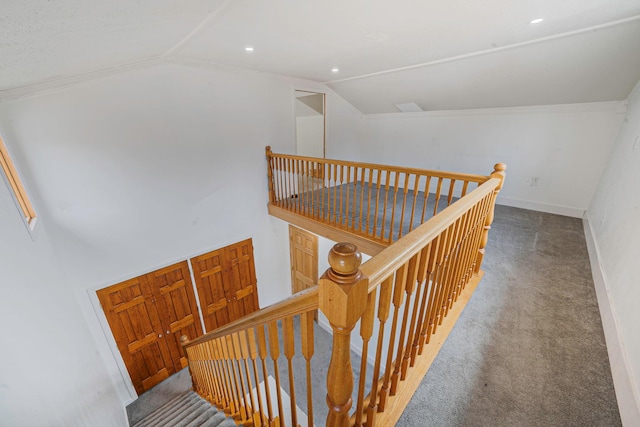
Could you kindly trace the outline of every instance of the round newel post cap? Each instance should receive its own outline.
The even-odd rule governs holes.
[[[346,242],[342,242],[334,245],[330,251],[328,257],[330,268],[329,272],[332,278],[332,279],[338,282],[349,282],[355,280],[359,274],[359,267],[362,261],[362,256],[356,245]]]
[[[494,171],[497,172],[503,172],[507,169],[507,165],[504,163],[498,163],[494,165]]]

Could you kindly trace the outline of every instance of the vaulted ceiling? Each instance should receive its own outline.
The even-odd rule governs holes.
[[[364,113],[398,112],[397,104],[414,103],[424,110],[437,110],[576,103],[624,100],[640,77],[640,0],[400,0],[396,1],[346,0],[299,1],[291,0],[119,0],[99,1],[73,0],[5,0],[0,11],[0,99],[51,87],[73,78],[89,78],[157,61],[192,62],[248,69],[325,83]],[[529,22],[536,18],[544,18],[538,25]]]

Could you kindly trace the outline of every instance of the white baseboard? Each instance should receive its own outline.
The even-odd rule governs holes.
[[[499,195],[496,204],[526,209],[549,213],[572,217],[579,218],[584,218],[585,210],[571,207],[552,205],[543,203],[516,199],[507,197],[503,197]]]
[[[637,388],[638,384],[634,379],[629,365],[628,354],[619,331],[618,320],[615,308],[611,303],[610,292],[606,279],[606,275],[600,263],[600,254],[593,230],[587,213],[583,218],[584,230],[598,303],[604,331],[616,396],[622,422],[625,427],[640,427],[640,394]]]

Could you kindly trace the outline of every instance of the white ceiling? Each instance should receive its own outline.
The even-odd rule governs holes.
[[[398,112],[396,104],[414,102],[425,110],[459,109],[624,100],[640,77],[640,0],[402,0],[396,1],[346,0],[299,1],[293,0],[120,0],[98,1],[74,0],[7,0],[0,10],[0,94],[41,88],[43,82],[54,82],[72,76],[91,76],[153,59],[190,60],[243,68],[325,82],[364,113]],[[529,24],[530,19],[545,18],[541,24]],[[245,46],[254,46],[255,52],[245,52]]]

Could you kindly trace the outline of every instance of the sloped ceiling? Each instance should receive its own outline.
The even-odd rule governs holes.
[[[84,0],[9,0],[0,9],[0,98],[56,85],[71,77],[87,78],[158,60],[196,62],[249,69],[326,83],[364,113],[399,112],[395,104],[414,102],[425,110],[441,110],[624,100],[640,77],[640,0],[449,0],[402,0],[398,1],[342,0],[305,1],[285,0],[155,0],[88,2]],[[530,24],[533,18],[545,18],[540,24]],[[244,51],[247,46],[254,47],[254,52]]]

